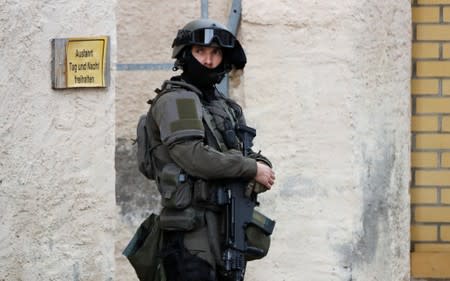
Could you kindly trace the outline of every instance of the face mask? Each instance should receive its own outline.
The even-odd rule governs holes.
[[[189,51],[185,58],[185,61],[183,65],[183,76],[191,83],[200,88],[212,87],[214,85],[220,82],[223,78],[226,72],[223,63],[222,63],[214,69],[210,69],[204,66],[194,58]]]

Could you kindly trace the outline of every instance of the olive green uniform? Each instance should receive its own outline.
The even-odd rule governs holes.
[[[205,110],[202,103],[203,94],[194,86],[184,83],[178,83],[167,81],[164,85],[162,91],[169,91],[162,95],[153,102],[151,113],[156,126],[160,133],[160,141],[162,145],[156,148],[154,154],[157,159],[163,164],[170,162],[174,162],[184,169],[189,175],[207,180],[230,178],[243,178],[252,179],[256,174],[256,160],[243,157],[241,152],[233,151],[230,152],[222,151],[220,147],[214,147],[215,143],[211,140],[205,139],[205,127],[203,123],[203,111]],[[220,138],[222,134],[215,134]],[[219,140],[222,144],[224,140]]]
[[[237,138],[231,141],[234,147],[230,147],[230,141],[223,137],[228,126],[234,127],[238,123],[245,123],[243,116],[236,108],[235,103],[216,93],[214,99],[206,99],[202,92],[194,86],[180,81],[165,81],[157,97],[152,101],[152,105],[148,115],[148,127],[151,132],[153,148],[152,156],[156,170],[156,181],[162,197],[161,227],[166,230],[179,231],[184,233],[184,245],[189,252],[207,261],[214,268],[221,263],[222,224],[221,220],[220,209],[215,203],[215,193],[222,180],[237,178],[246,179],[250,181],[256,176],[257,167],[256,160],[265,162],[270,165],[269,161],[259,154],[251,153],[249,157],[244,157],[240,149],[240,142]]]

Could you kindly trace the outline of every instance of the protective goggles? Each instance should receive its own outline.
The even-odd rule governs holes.
[[[181,30],[178,33],[178,35],[173,45],[187,44],[210,45],[215,38],[220,46],[226,48],[233,48],[235,45],[235,37],[229,32],[225,30],[221,29],[206,28],[204,29],[198,29],[193,31]]]

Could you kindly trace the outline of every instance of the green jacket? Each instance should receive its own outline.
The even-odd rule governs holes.
[[[175,163],[185,171],[190,176],[206,180],[212,180],[232,178],[242,178],[250,180],[256,176],[256,160],[242,156],[241,152],[235,149],[231,149],[225,145],[219,123],[220,117],[215,113],[226,112],[232,118],[238,118],[232,113],[233,109],[228,105],[227,100],[216,93],[217,97],[213,102],[206,102],[201,91],[192,85],[183,82],[173,81],[167,81],[163,84],[160,94],[153,100],[150,112],[151,116],[149,125],[155,139],[151,142],[157,144],[153,152],[156,169],[160,170],[169,163]],[[216,132],[211,133],[206,122],[215,127]],[[238,120],[232,120],[233,123],[244,122],[243,116]],[[205,116],[204,110],[209,110],[210,115]],[[212,116],[212,120],[206,121],[205,118]]]
[[[157,97],[151,101],[151,106],[147,116],[147,128],[150,132],[152,147],[152,160],[155,171],[156,182],[161,196],[162,209],[159,222],[161,229],[168,231],[181,231],[186,232],[184,242],[186,249],[197,253],[199,257],[206,260],[214,267],[222,264],[222,225],[221,208],[217,204],[217,188],[223,184],[227,179],[243,179],[253,183],[252,179],[256,176],[257,168],[256,161],[262,161],[271,166],[270,161],[258,153],[248,152],[248,157],[243,156],[239,139],[233,134],[236,124],[246,124],[240,106],[216,92],[214,97],[205,97],[201,91],[194,86],[181,81],[172,81],[165,81],[158,93]]]

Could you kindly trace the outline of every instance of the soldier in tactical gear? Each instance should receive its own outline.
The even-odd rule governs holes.
[[[152,146],[152,159],[157,186],[161,194],[162,210],[160,216],[160,226],[163,230],[163,249],[161,254],[168,281],[206,281],[227,280],[223,274],[223,216],[217,202],[217,189],[224,182],[234,179],[244,179],[252,184],[248,185],[260,192],[271,188],[275,181],[275,177],[270,161],[259,153],[248,151],[246,158],[242,153],[242,142],[237,135],[235,129],[240,125],[246,125],[242,109],[237,103],[219,93],[215,86],[232,69],[243,69],[246,63],[246,57],[243,49],[239,42],[225,26],[213,20],[201,19],[190,22],[179,31],[173,42],[173,56],[176,60],[173,70],[182,69],[182,74],[164,82],[155,99],[151,101],[152,105],[147,116],[147,125]]]

